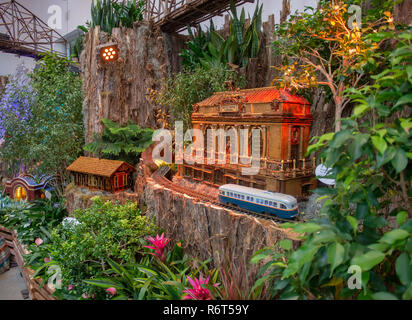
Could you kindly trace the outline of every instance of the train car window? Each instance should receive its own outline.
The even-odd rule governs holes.
[[[244,195],[241,195],[241,199],[244,200],[245,199]]]
[[[254,201],[254,198],[252,197],[249,199],[252,201]]]
[[[249,202],[250,198],[249,195],[248,197],[247,195],[246,200],[248,200]]]
[[[277,208],[278,206],[278,205],[275,201],[273,204],[273,207]]]
[[[273,204],[273,202],[271,201],[269,201],[269,206],[272,206]]]
[[[266,199],[265,201],[265,205],[268,205],[268,201]]]
[[[287,209],[287,208],[284,204],[280,204],[280,208],[283,209]]]

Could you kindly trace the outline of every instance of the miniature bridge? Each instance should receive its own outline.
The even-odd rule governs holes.
[[[51,28],[43,21],[22,5],[14,0],[0,1],[0,51],[36,58],[39,58],[39,54],[49,51],[64,55],[54,49],[55,43],[66,44],[66,42],[60,34]]]
[[[253,3],[255,0],[146,0],[145,20],[153,21],[155,26],[159,26],[163,32],[179,32],[186,28],[187,25],[194,26],[215,16],[221,15],[230,8],[230,3],[232,2],[237,6],[246,3]]]

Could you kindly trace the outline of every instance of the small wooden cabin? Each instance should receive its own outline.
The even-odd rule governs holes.
[[[95,190],[102,190],[114,193],[126,190],[132,186],[132,173],[137,170],[131,165],[123,161],[102,159],[86,157],[80,157],[71,164],[66,170],[71,172],[72,181],[75,185],[89,188]]]
[[[42,176],[38,177],[27,174],[24,174],[7,181],[6,184],[5,193],[13,199],[17,201],[25,200],[26,201],[32,201],[40,198],[44,198],[44,191],[53,189],[55,185],[56,180],[54,176]]]

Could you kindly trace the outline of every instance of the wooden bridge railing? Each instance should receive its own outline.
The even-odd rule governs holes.
[[[149,21],[153,21],[155,25],[160,26],[163,31],[170,32],[177,32],[185,29],[187,25],[194,26],[215,16],[221,15],[230,8],[231,1],[233,1],[235,5],[240,5],[246,3],[253,3],[255,0],[146,0],[145,20]]]
[[[25,7],[14,0],[3,2],[0,3],[0,50],[6,52],[35,57],[40,53],[48,51],[53,52],[57,52],[54,44],[59,43],[66,44],[66,40],[56,31],[51,28],[43,21]],[[59,54],[64,55],[64,53]]]

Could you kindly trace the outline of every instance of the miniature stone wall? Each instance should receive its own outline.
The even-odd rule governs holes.
[[[258,266],[249,264],[250,259],[255,252],[267,246],[271,246],[286,238],[296,240],[295,235],[271,221],[259,219],[248,215],[235,213],[227,209],[199,201],[195,199],[170,190],[157,184],[149,178],[143,196],[143,200],[147,208],[146,214],[156,219],[156,223],[164,230],[167,236],[175,241],[182,241],[182,248],[193,257],[203,260],[213,258],[215,265],[224,265],[228,263],[236,270],[242,270],[246,267],[252,276],[256,274]],[[294,244],[298,246],[298,240]]]

